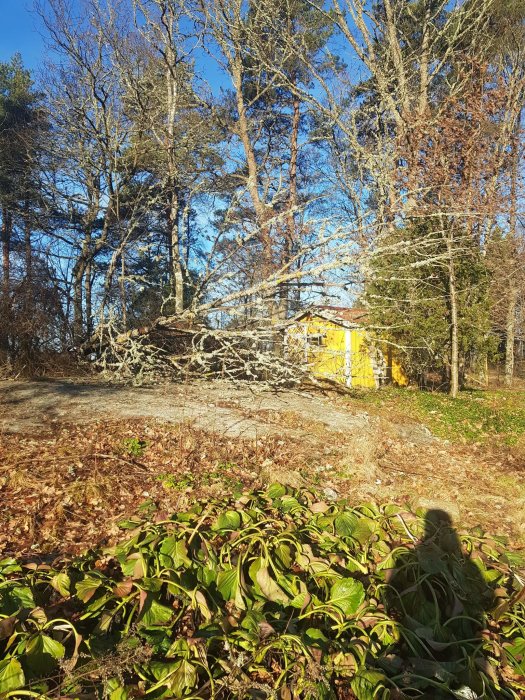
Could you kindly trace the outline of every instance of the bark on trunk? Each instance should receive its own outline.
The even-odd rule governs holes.
[[[180,206],[178,189],[175,184],[171,184],[171,201],[168,213],[168,244],[169,250],[170,272],[172,283],[172,291],[175,302],[175,314],[181,314],[184,309],[184,276],[182,264],[180,245]]]
[[[264,204],[259,193],[258,182],[258,166],[255,151],[252,143],[246,105],[244,99],[242,81],[242,60],[238,49],[232,65],[232,74],[235,91],[236,103],[238,115],[238,134],[242,143],[245,156],[248,174],[246,186],[252,202],[256,217],[262,249],[261,279],[268,279],[274,271],[271,229],[271,220],[274,212]],[[264,304],[268,315],[272,322],[276,321],[278,317],[278,308],[273,294],[266,294]]]
[[[423,24],[422,31],[421,53],[419,75],[419,88],[418,111],[418,115],[421,119],[427,113],[428,107],[428,91],[430,79],[429,73],[430,59],[430,45],[431,9],[429,5],[425,14],[425,20]]]
[[[175,314],[182,314],[184,307],[184,277],[181,258],[179,225],[180,219],[180,198],[177,180],[178,168],[176,153],[176,127],[178,103],[179,99],[176,68],[177,64],[177,58],[174,47],[169,43],[166,52],[167,67],[166,72],[166,82],[168,101],[167,145],[168,167],[168,183],[169,202],[167,211],[168,229],[168,243],[172,292],[175,302]]]
[[[505,354],[505,376],[504,380],[505,386],[510,388],[513,382],[515,358],[514,353],[516,322],[516,312],[518,300],[518,286],[511,280],[508,292],[508,301],[506,317],[506,331]]]
[[[73,341],[75,345],[83,343],[84,338],[83,288],[84,288],[83,282],[86,266],[86,260],[82,254],[75,264],[72,274],[73,278]]]
[[[84,278],[85,309],[86,337],[91,337],[93,330],[92,296],[92,265],[90,260],[86,267]]]
[[[1,238],[2,252],[2,293],[0,309],[1,309],[0,332],[0,351],[2,351],[7,355],[9,351],[10,299],[10,252],[12,229],[12,216],[10,212],[4,208],[2,214]]]
[[[83,342],[83,325],[84,321],[83,316],[83,287],[82,283],[83,279],[83,270],[81,273],[78,269],[74,274],[73,283],[73,341],[75,344]]]
[[[10,287],[10,248],[12,229],[12,217],[10,211],[4,210],[3,214],[1,231],[2,253],[2,292],[4,303],[8,300]]]
[[[121,256],[121,274],[119,283],[120,291],[121,305],[122,321],[123,331],[126,332],[127,330],[127,299],[125,282],[126,270],[126,263],[125,252],[123,249]]]
[[[299,146],[298,146],[300,122],[300,99],[294,96],[292,106],[292,118],[290,144],[289,187],[288,212],[283,250],[282,268],[287,270],[292,258],[296,234],[296,209],[298,202],[297,169]],[[288,317],[290,302],[290,288],[289,284],[282,284],[279,289],[280,316],[283,321]]]
[[[450,384],[449,393],[452,398],[456,398],[459,390],[459,344],[458,311],[458,304],[456,278],[455,268],[453,256],[453,243],[450,236],[448,239],[448,254],[449,258],[448,271],[448,283],[450,319],[450,340],[451,344],[450,357]]]
[[[29,203],[27,202],[24,207],[25,212],[24,231],[25,268],[25,274],[28,284],[31,285],[32,279],[32,234],[29,207]]]
[[[21,355],[26,360],[31,360],[34,350],[37,332],[31,323],[33,303],[32,264],[32,234],[30,216],[30,205],[27,200],[24,204],[24,248],[25,270],[25,278],[23,288],[23,307],[24,327],[21,331]]]
[[[511,387],[513,382],[514,368],[515,361],[514,352],[516,321],[516,312],[519,293],[516,276],[517,271],[513,270],[515,260],[512,259],[508,279],[506,322],[505,359],[505,375],[504,382],[506,387]],[[509,233],[511,245],[511,256],[515,254],[517,235],[518,203],[518,187],[520,152],[521,109],[516,122],[513,144],[511,175],[510,200]]]

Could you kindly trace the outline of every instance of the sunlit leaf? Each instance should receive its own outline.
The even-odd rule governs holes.
[[[28,586],[20,586],[18,585],[10,590],[11,598],[15,599],[20,609],[32,609],[35,607],[35,603],[32,591]]]
[[[369,670],[360,670],[354,677],[351,682],[351,687],[357,699],[358,700],[376,700],[377,696],[377,690],[384,686],[385,676],[380,672]]]
[[[172,567],[176,569],[183,567],[187,567],[191,566],[191,561],[188,556],[188,552],[187,547],[184,541],[171,536],[164,539],[160,548],[160,560],[162,565],[168,567]]]
[[[240,609],[244,609],[246,607],[241,592],[241,583],[239,577],[239,571],[235,568],[229,568],[220,572],[217,576],[217,587],[222,596],[225,601],[234,601],[236,606]]]
[[[140,620],[142,624],[146,626],[155,625],[164,625],[168,623],[172,620],[174,613],[173,609],[163,604],[151,593],[147,593],[145,602],[142,611]]]
[[[239,512],[232,510],[227,510],[227,512],[221,513],[213,525],[212,530],[236,530],[240,527],[241,523],[241,517]]]
[[[176,697],[184,697],[186,691],[193,689],[195,686],[197,678],[197,671],[194,665],[193,665],[184,659],[179,664],[179,666],[170,680],[170,687]]]
[[[357,516],[351,513],[342,513],[336,517],[334,522],[335,530],[336,534],[343,537],[351,537],[353,534],[356,527],[359,522]]]
[[[336,606],[347,616],[354,615],[357,611],[363,602],[365,597],[365,592],[362,583],[352,578],[346,578],[338,580],[331,588],[329,603]]]
[[[256,580],[260,591],[268,600],[284,604],[288,603],[289,598],[283,590],[279,586],[271,576],[268,567],[262,567],[257,571]]]
[[[89,601],[101,586],[103,582],[98,578],[94,578],[87,575],[85,578],[77,582],[75,588],[77,597],[85,603]]]
[[[20,689],[25,685],[25,676],[20,662],[14,658],[8,658],[0,662],[0,694],[1,694]]]
[[[270,499],[274,499],[282,497],[286,494],[286,488],[282,484],[278,483],[273,483],[267,488],[266,494]]]
[[[52,587],[56,590],[64,597],[68,597],[70,594],[71,580],[68,574],[64,572],[60,572],[51,578],[50,583]]]

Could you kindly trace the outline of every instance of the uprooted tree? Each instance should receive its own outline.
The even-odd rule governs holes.
[[[506,343],[507,381],[512,380],[514,340],[522,330],[521,109],[525,87],[519,37],[524,17],[516,3],[505,16],[494,0],[453,5],[442,0],[291,2],[225,0],[84,0],[73,5],[65,0],[49,0],[38,9],[49,42],[50,60],[38,105],[39,130],[17,122],[2,128],[1,153],[15,153],[25,175],[11,184],[17,194],[2,188],[3,308],[22,308],[11,268],[16,267],[20,279],[43,285],[34,302],[46,299],[38,325],[2,325],[3,363],[23,367],[28,350],[55,352],[73,345],[96,355],[103,368],[139,378],[159,367],[176,374],[285,377],[302,373],[282,357],[282,329],[297,311],[316,303],[350,305],[357,297],[368,300],[372,329],[400,348],[414,377],[431,370],[443,371],[454,395],[461,380],[461,364],[483,364],[488,349]],[[14,82],[1,91],[4,111],[18,94]]]

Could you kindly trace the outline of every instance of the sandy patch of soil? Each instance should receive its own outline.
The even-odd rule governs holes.
[[[190,422],[198,428],[235,437],[255,437],[262,434],[277,433],[282,429],[258,417],[259,412],[270,411],[282,413],[287,411],[298,412],[306,419],[318,421],[331,430],[360,430],[369,420],[367,412],[356,413],[336,407],[329,399],[297,391],[273,391],[250,384],[234,384],[219,381],[186,384],[165,384],[152,387],[132,387],[106,384],[99,381],[46,380],[42,381],[0,381],[0,432],[25,432],[39,429],[60,421],[95,420],[102,418],[152,418],[176,424]]]

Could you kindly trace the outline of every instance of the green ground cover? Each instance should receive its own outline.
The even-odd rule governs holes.
[[[487,537],[480,529],[463,535],[454,530],[446,513],[438,511],[412,513],[393,505],[352,507],[344,502],[327,502],[311,491],[293,491],[275,483],[264,492],[248,492],[239,497],[199,503],[161,522],[139,519],[121,523],[129,538],[111,549],[92,551],[62,566],[23,564],[11,558],[0,562],[0,697],[6,698],[171,698],[357,700],[421,698],[497,699],[522,697],[525,690],[525,610],[523,596],[523,559],[508,550],[502,538]]]
[[[436,436],[454,441],[485,442],[495,439],[505,445],[515,445],[521,442],[525,433],[525,391],[488,390],[484,391],[463,391],[457,399],[452,399],[445,393],[404,389],[384,388],[378,391],[364,392],[356,395],[359,402],[390,411],[404,414],[425,424]]]

